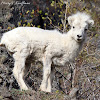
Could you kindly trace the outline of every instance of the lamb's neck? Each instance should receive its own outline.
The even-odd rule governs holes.
[[[74,40],[75,42],[73,43],[76,43],[76,41],[72,38],[71,33],[71,31],[66,32],[68,33],[63,34],[63,39],[67,45],[68,42],[72,42],[72,44]]]
[[[66,33],[68,34],[64,34],[64,38],[65,42],[64,44],[65,44],[67,48],[68,45],[69,48],[73,48],[74,50],[73,51],[77,50],[80,51],[82,47],[83,43],[84,42],[77,43],[79,42],[75,41],[76,40],[72,38],[71,34],[71,30]]]

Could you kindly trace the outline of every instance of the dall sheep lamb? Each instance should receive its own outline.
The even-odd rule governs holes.
[[[29,66],[28,58],[33,58],[32,61],[36,62],[40,61],[43,65],[43,79],[40,88],[43,91],[47,92],[51,92],[51,86],[53,71],[52,72],[53,66],[65,66],[67,62],[69,62],[73,61],[75,57],[77,57],[82,47],[82,45],[85,39],[86,31],[87,30],[89,25],[93,25],[94,22],[88,14],[80,12],[75,13],[77,14],[73,14],[73,15],[68,17],[68,23],[70,24],[71,28],[67,33],[63,34],[58,31],[54,30],[46,30],[34,27],[19,27],[12,30],[3,34],[3,37],[2,35],[0,46],[5,46],[11,54],[12,54],[15,61],[14,66],[13,72],[14,76],[18,83],[22,91],[23,90],[27,90],[28,88],[25,83],[23,79],[23,77]]]

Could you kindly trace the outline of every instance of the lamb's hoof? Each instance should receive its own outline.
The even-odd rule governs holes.
[[[47,92],[51,93],[51,88],[47,88],[46,91]]]
[[[51,91],[51,89],[47,89],[44,87],[40,86],[40,89],[38,90],[50,93]]]
[[[51,90],[48,90],[40,89],[40,91],[47,92],[47,93],[51,93]]]
[[[28,87],[23,87],[25,88],[21,88],[21,92],[22,91],[25,90],[23,91],[29,90]]]
[[[46,91],[44,92],[51,93],[51,90],[50,89],[46,89]]]
[[[39,90],[44,91],[46,90],[45,86],[41,85]]]

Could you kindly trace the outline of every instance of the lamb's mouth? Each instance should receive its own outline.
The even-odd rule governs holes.
[[[82,39],[77,39],[77,42],[82,42]]]

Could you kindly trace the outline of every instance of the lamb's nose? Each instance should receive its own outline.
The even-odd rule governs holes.
[[[83,36],[81,35],[77,35],[78,38],[81,38]]]

